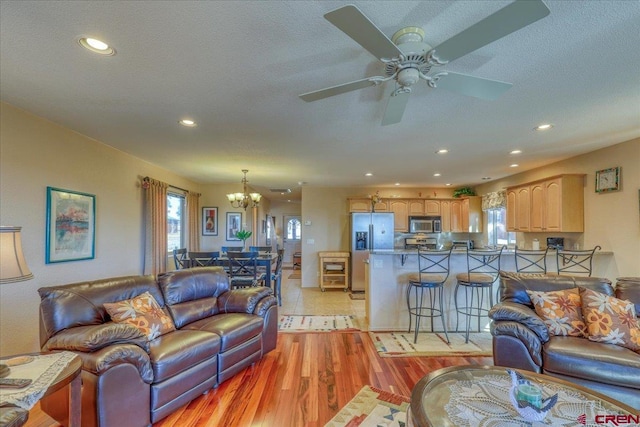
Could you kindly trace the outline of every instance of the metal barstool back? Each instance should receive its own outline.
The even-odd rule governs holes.
[[[597,245],[591,250],[572,250],[558,249],[556,253],[557,271],[559,275],[585,275],[590,277],[592,273],[592,260],[596,250],[601,250],[601,246]]]
[[[530,250],[521,249],[516,246],[515,249],[515,264],[517,272],[534,273],[541,273],[546,274],[547,271],[546,260],[548,249]]]
[[[456,313],[456,331],[459,331],[459,314],[466,315],[465,339],[465,343],[468,343],[471,324],[471,317],[476,317],[478,320],[478,326],[477,331],[481,332],[481,317],[487,317],[489,309],[493,306],[493,284],[497,281],[499,274],[501,257],[504,246],[496,250],[473,250],[467,249],[467,272],[456,274],[457,282],[454,294],[454,302]],[[463,308],[459,306],[459,287],[463,287],[465,299]],[[488,307],[485,307],[485,291],[487,291],[489,302]],[[474,304],[474,297],[477,301]]]
[[[419,331],[421,318],[429,316],[431,332],[434,332],[434,317],[440,317],[447,343],[449,342],[443,303],[443,288],[450,272],[450,259],[452,248],[445,250],[429,250],[418,247],[418,273],[410,274],[406,295],[409,314],[409,328],[407,332],[411,332],[412,317],[415,317],[414,343],[416,343]],[[428,299],[428,305],[425,307],[425,295]],[[412,290],[415,295],[412,300]]]

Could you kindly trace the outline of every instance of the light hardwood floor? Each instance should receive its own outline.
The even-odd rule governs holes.
[[[156,427],[188,427],[192,426],[225,427],[323,427],[365,384],[408,396],[416,382],[430,372],[443,367],[474,364],[492,364],[491,357],[428,357],[380,358],[367,332],[331,333],[279,333],[277,348],[252,367],[246,369],[207,394],[201,396],[153,426]],[[300,280],[288,279],[290,271],[285,269],[283,285],[283,305],[278,312],[282,314],[354,314],[358,317],[364,317],[364,302],[351,299],[348,294],[340,290],[328,290],[323,293],[318,289],[300,288]],[[31,412],[27,426],[58,426],[36,406]]]

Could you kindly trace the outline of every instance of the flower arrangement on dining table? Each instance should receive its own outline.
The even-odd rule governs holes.
[[[243,248],[244,250],[246,245],[246,241],[252,234],[252,232],[247,230],[240,230],[236,233],[235,237],[242,240],[243,244]]]

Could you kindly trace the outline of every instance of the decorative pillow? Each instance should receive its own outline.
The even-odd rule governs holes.
[[[142,294],[129,300],[125,300],[113,303],[105,303],[104,306],[114,322],[119,323],[126,323],[136,327],[150,340],[176,329],[172,319],[164,312],[155,299],[148,291]]]
[[[634,305],[631,301],[620,299],[584,288],[579,288],[583,304],[582,310],[584,319],[587,325],[588,336],[589,340],[622,346],[640,353],[640,327],[637,320]]]
[[[534,306],[536,312],[546,325],[550,335],[559,336],[564,336],[587,337],[586,326],[582,317],[581,306],[581,300],[578,288],[574,288],[564,290],[545,292],[526,290]]]

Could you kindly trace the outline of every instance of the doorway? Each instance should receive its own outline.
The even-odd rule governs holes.
[[[283,261],[284,265],[301,268],[301,265],[297,266],[294,266],[294,254],[301,253],[301,216],[297,215],[285,215],[283,218],[283,246],[284,250]]]

